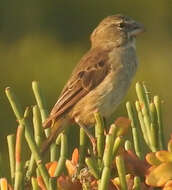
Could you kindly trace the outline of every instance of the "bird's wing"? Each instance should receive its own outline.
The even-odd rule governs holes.
[[[55,120],[59,118],[64,114],[69,111],[71,107],[77,103],[82,97],[86,96],[89,92],[100,84],[107,75],[110,69],[110,65],[108,62],[108,54],[110,50],[105,50],[107,51],[98,48],[90,51],[83,57],[72,74],[72,75],[67,84],[64,88],[57,102],[53,108],[48,119],[44,122],[43,126],[46,127],[50,126],[52,120]]]

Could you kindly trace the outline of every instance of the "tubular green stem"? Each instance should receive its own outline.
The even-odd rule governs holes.
[[[102,159],[103,155],[103,152],[105,143],[104,128],[104,124],[103,119],[100,115],[100,114],[96,112],[97,113],[94,113],[95,118],[96,122],[95,129],[95,135],[97,139],[97,150],[98,158],[101,159]]]
[[[43,95],[42,94],[39,84],[37,81],[33,81],[32,83],[32,87],[36,100],[37,103],[41,113],[42,121],[44,122],[45,120],[48,116],[48,112],[45,99]]]
[[[87,137],[83,128],[80,128],[80,135],[79,150],[79,171],[81,170],[84,165],[86,151]]]
[[[146,125],[145,127],[143,116],[141,110],[140,104],[137,100],[135,104],[137,112],[139,121],[140,123],[141,128],[144,139],[147,145],[150,147],[149,137],[148,132],[149,134],[149,129],[148,129]]]
[[[135,113],[134,110],[134,109],[130,102],[127,102],[126,105],[127,110],[129,118],[131,121],[132,133],[134,145],[134,148],[137,156],[141,159],[143,159],[143,153],[141,152],[141,148],[139,139],[140,139],[138,131],[137,122],[136,118],[137,118]]]
[[[14,190],[24,190],[23,183],[23,172],[20,171],[16,171],[15,176]]]
[[[113,158],[111,159],[113,160],[117,154],[120,147],[123,143],[124,142],[124,138],[120,136],[116,138],[113,146],[112,153]]]
[[[98,190],[108,190],[109,182],[111,173],[111,169],[108,167],[104,167],[102,173],[100,185],[98,186]]]
[[[138,134],[138,132],[136,128],[132,128],[132,133],[134,145],[135,152],[137,156],[141,159],[144,159],[143,152],[140,150],[142,150],[140,144],[139,138],[140,138]]]
[[[151,94],[146,85],[144,81],[142,84],[144,93],[145,95],[146,101],[148,106],[150,104],[151,100]]]
[[[33,190],[40,190],[39,185],[38,187],[37,179],[33,177],[32,177],[31,181]]]
[[[39,108],[41,114],[42,122],[44,122],[48,116],[48,114],[49,116],[47,107],[46,103],[45,98],[42,93],[39,83],[37,81],[33,81],[32,83],[32,87],[36,101]],[[47,138],[50,134],[50,130],[51,132],[50,128],[46,129],[45,130],[45,134]],[[54,146],[51,146],[50,149],[50,153],[52,153],[54,151],[56,150],[51,150],[51,148],[54,148]]]
[[[145,122],[146,122],[145,124],[149,126],[150,126],[150,119],[149,110],[149,106],[146,99],[143,86],[138,82],[136,84],[136,91],[140,104],[141,102],[142,107],[141,112],[142,110],[143,115],[146,119]]]
[[[36,166],[35,160],[33,154],[31,154],[31,157],[29,161],[29,165],[27,170],[26,173],[26,180],[29,181],[31,177]]]
[[[57,187],[57,178],[55,177],[53,178],[49,178],[49,189],[47,190],[58,190]]]
[[[150,136],[151,134],[152,145],[154,148],[155,152],[159,150],[160,150],[159,145],[158,131],[158,127],[157,116],[155,105],[154,103],[150,103],[149,107],[150,111],[151,121],[151,127],[150,131],[151,129],[151,133]]]
[[[133,190],[141,190],[142,189],[141,186],[141,182],[140,177],[136,176],[134,178],[134,183]]]
[[[66,132],[63,132],[61,136],[61,149],[60,156],[66,157],[67,159],[68,152],[68,148],[67,137]]]
[[[41,117],[39,109],[37,105],[36,105],[34,106],[33,107],[33,121],[34,131],[34,135],[35,141],[38,147],[40,147],[41,144],[44,138],[44,134],[41,122]],[[27,172],[26,173],[27,180],[29,180],[34,170],[36,165],[33,154],[32,153],[30,160]]]
[[[60,152],[61,148],[60,149],[61,145],[61,137],[62,133],[60,133],[56,139],[56,143],[55,141],[56,147],[56,154],[57,160],[58,160],[60,156]]]
[[[114,139],[112,135],[108,134],[106,137],[105,152],[104,150],[103,160],[104,166],[109,167],[111,166],[112,159],[113,157],[112,152],[114,141]]]
[[[57,150],[57,146],[54,142],[52,145],[51,143],[50,152],[50,159],[51,163],[52,161],[56,161],[58,158]]]
[[[96,162],[97,161],[92,158],[86,158],[85,161],[89,169],[91,174],[97,179],[100,179],[100,174],[98,168],[98,163]]]
[[[45,121],[48,116],[48,110],[46,104],[45,98],[42,94],[41,89],[38,82],[37,81],[33,81],[32,83],[32,87],[35,98],[38,106],[40,110],[42,121],[43,122]],[[50,135],[50,130],[49,128],[45,130],[45,133],[47,137]]]
[[[37,105],[33,106],[33,119],[34,133],[35,139],[38,146],[39,148],[44,139],[45,138],[43,129],[41,119],[41,117],[39,109]]]
[[[39,153],[39,151],[31,131],[31,128],[27,119],[23,118],[23,116],[24,112],[23,112],[21,107],[15,95],[9,87],[7,88],[6,89],[6,94],[9,101],[18,121],[21,126],[25,126],[25,137],[28,144],[34,156],[34,158],[42,176],[47,188],[48,188],[49,180],[49,175],[46,168],[45,167],[42,161],[42,159]]]
[[[109,133],[110,134],[106,135],[106,140],[104,153],[103,158],[103,163],[104,167],[102,172],[101,179],[99,187],[99,190],[107,190],[108,188],[109,181],[110,179],[111,171],[111,167],[113,156],[113,152],[112,152],[114,141],[114,135],[112,131],[110,130],[109,129]]]
[[[95,135],[97,138],[97,135],[101,135],[104,134],[104,123],[103,119],[99,113],[97,112],[95,112],[94,115],[96,122],[96,126]]]
[[[125,149],[126,151],[130,150],[133,151],[133,147],[131,141],[127,140],[125,142]]]
[[[147,129],[148,133],[147,133],[149,140],[149,146],[153,152],[155,148],[151,143],[152,142],[151,135],[151,119],[149,106],[148,102],[146,98],[145,91],[143,87],[143,85],[138,82],[136,84],[136,91],[140,104],[141,102],[142,109],[141,109],[143,116],[144,123]]]
[[[126,175],[124,163],[124,161],[121,155],[120,155],[116,157],[116,163],[118,174],[120,181],[121,190],[127,190]]]
[[[65,164],[67,157],[68,153],[68,149],[67,138],[66,132],[63,132],[61,135],[61,145],[60,156],[57,167],[55,171],[55,172],[54,176],[57,177],[59,177],[61,173],[65,168]]]
[[[9,153],[10,167],[11,181],[12,185],[14,183],[15,171],[15,136],[13,133],[12,135],[8,135],[7,138],[8,147]]]
[[[154,96],[154,102],[156,109],[157,114],[158,126],[158,135],[160,148],[161,150],[165,149],[165,142],[164,138],[163,125],[162,114],[161,101],[159,97],[160,96]]]
[[[115,124],[111,124],[109,131],[109,135],[110,134],[113,136],[114,140],[117,135],[118,129],[116,125]]]
[[[136,85],[136,91],[138,98],[141,103],[142,104],[144,105],[141,105],[145,107],[144,114],[145,116],[149,118],[149,105],[146,97],[145,92],[143,85],[139,82],[137,82]]]

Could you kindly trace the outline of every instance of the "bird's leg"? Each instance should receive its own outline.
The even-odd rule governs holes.
[[[77,119],[76,123],[82,128],[83,128],[84,132],[86,133],[90,140],[93,147],[93,152],[96,156],[96,140],[92,134],[90,132],[86,126],[79,121]]]

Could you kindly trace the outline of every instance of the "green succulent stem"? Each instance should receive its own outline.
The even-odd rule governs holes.
[[[111,127],[108,134],[106,136],[105,147],[103,157],[103,167],[104,165],[102,172],[101,179],[99,187],[98,185],[99,190],[106,190],[108,189],[111,173],[111,167],[113,156],[112,152],[114,143],[114,135],[115,137],[114,132],[115,126],[116,125],[112,126]]]
[[[130,150],[133,151],[133,147],[131,141],[127,140],[125,142],[125,149],[126,151]]]
[[[40,190],[39,185],[38,187],[37,179],[33,177],[32,176],[31,181],[33,190]]]
[[[56,168],[55,172],[54,177],[59,177],[62,172],[65,168],[65,163],[67,158],[68,152],[68,147],[67,138],[66,131],[64,131],[61,135],[61,145],[60,156],[57,167]]]
[[[80,134],[79,149],[79,172],[84,166],[85,157],[86,151],[87,137],[85,132],[83,128],[80,128]]]
[[[135,175],[134,180],[133,190],[141,190],[141,181],[140,177],[136,176]]]
[[[37,81],[33,81],[32,83],[32,87],[36,101],[40,110],[41,115],[42,119],[42,122],[44,122],[48,116],[48,111],[46,103],[45,98],[42,93],[39,83]]]
[[[150,132],[151,138],[151,143],[154,148],[154,150],[155,152],[159,150],[159,146],[158,135],[158,127],[157,118],[156,109],[154,103],[150,103],[149,108],[150,109],[151,123],[150,130],[151,134]]]
[[[119,136],[115,139],[112,151],[113,160],[117,154],[120,147],[123,143],[124,142],[124,138],[121,136]]]
[[[14,113],[18,121],[21,126],[25,126],[25,137],[30,149],[31,150],[37,165],[45,183],[48,189],[48,183],[49,175],[44,165],[37,146],[32,133],[31,130],[31,128],[27,119],[22,116],[24,116],[24,112],[22,110],[21,106],[18,101],[13,91],[8,86],[5,91],[8,99],[10,103]]]
[[[91,158],[87,158],[86,157],[85,162],[87,165],[89,169],[91,174],[97,179],[100,179],[100,174],[98,164],[96,160],[90,157]]]
[[[150,101],[149,95],[148,94],[145,86],[139,82],[137,82],[136,85],[136,91],[139,101],[140,102],[136,104],[136,107],[139,113],[139,119],[142,127],[144,131],[143,130],[143,134],[145,131],[147,138],[147,143],[150,149],[154,152],[155,152],[160,148],[156,145],[158,145],[158,138],[156,138],[156,126],[155,121],[157,121],[153,118],[155,118],[155,109],[151,106],[155,106]]]
[[[34,134],[34,138],[36,143],[38,147],[40,147],[42,142],[43,142],[44,138],[45,138],[43,128],[42,129],[41,117],[39,109],[37,105],[36,105],[34,106],[33,107],[33,120]],[[26,174],[27,181],[28,179],[29,181],[35,169],[36,165],[34,158],[34,156],[35,155],[31,154],[31,158],[30,159],[29,164]]]
[[[57,178],[55,177],[51,178],[49,178],[49,189],[47,190],[58,190],[57,187]]]
[[[8,149],[9,153],[10,167],[11,181],[12,185],[14,183],[15,173],[15,134],[12,134],[7,136]]]
[[[165,148],[165,142],[164,138],[163,125],[162,114],[161,101],[159,96],[154,96],[154,102],[156,109],[157,114],[158,130],[158,134],[159,142],[160,150],[166,149]]]
[[[133,107],[130,102],[127,102],[126,105],[127,110],[129,118],[131,121],[132,133],[134,145],[134,148],[137,156],[141,159],[143,159],[143,154],[141,150],[140,139],[140,137],[138,131],[138,127],[136,114]]]
[[[105,143],[104,127],[104,123],[103,119],[99,113],[98,112],[94,113],[94,114],[96,122],[95,129],[95,135],[97,139],[97,153],[99,161],[100,162],[102,160],[104,147]]]
[[[121,155],[120,155],[116,157],[116,163],[118,174],[119,177],[121,190],[127,190],[128,188],[127,189],[126,177],[126,173],[125,168],[124,161]]]

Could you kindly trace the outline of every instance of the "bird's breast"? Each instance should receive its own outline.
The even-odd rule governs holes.
[[[109,72],[105,78],[96,88],[91,91],[74,106],[71,113],[72,117],[79,117],[76,119],[78,119],[84,124],[90,126],[88,125],[94,124],[95,121],[93,113],[97,111],[100,112],[101,115],[106,118],[110,116],[118,106],[125,95],[130,85],[131,80],[133,76],[135,73],[137,66],[137,60],[135,52],[135,49],[131,48],[126,48],[128,49],[114,49],[109,55],[109,60],[108,60],[111,67],[110,71]]]

